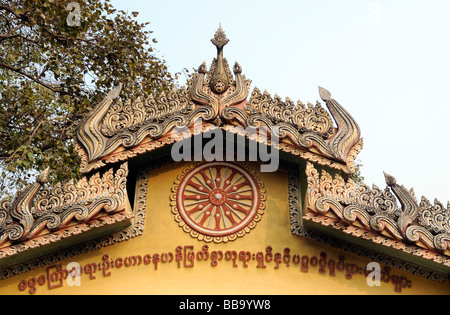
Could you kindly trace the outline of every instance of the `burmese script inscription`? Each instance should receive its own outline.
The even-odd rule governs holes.
[[[65,268],[61,265],[54,265],[47,268],[46,272],[36,277],[21,280],[18,285],[19,291],[35,294],[39,287],[46,287],[51,290],[60,288],[73,282],[76,277],[90,281],[98,279],[111,277],[122,268],[150,267],[157,271],[169,264],[176,264],[176,268],[193,268],[197,266],[206,265],[212,268],[219,268],[219,264],[231,264],[235,268],[255,268],[261,270],[276,270],[282,268],[290,268],[293,272],[297,271],[305,273],[313,272],[323,276],[336,277],[343,277],[349,281],[355,277],[366,277],[371,273],[364,267],[347,261],[345,256],[339,255],[337,260],[332,258],[325,252],[320,252],[317,256],[294,254],[288,247],[279,252],[274,252],[271,246],[266,247],[264,251],[257,252],[228,250],[228,251],[210,250],[208,245],[204,245],[201,249],[197,250],[191,245],[177,246],[174,252],[169,252],[121,257],[111,257],[107,254],[103,255],[100,261],[89,263],[78,267]],[[396,293],[401,293],[404,288],[411,288],[413,282],[402,276],[391,274],[389,267],[384,267],[380,276],[381,283],[391,283]]]

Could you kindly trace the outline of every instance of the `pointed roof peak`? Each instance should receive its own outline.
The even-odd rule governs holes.
[[[219,28],[216,32],[213,39],[211,39],[211,42],[216,46],[218,50],[222,49],[229,41],[229,39],[227,38],[225,33],[222,28],[221,23],[219,23]]]

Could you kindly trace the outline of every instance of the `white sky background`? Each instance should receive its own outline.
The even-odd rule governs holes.
[[[422,195],[432,201],[437,197],[445,206],[450,197],[450,99],[448,95],[450,88],[450,0],[391,0],[381,1],[359,0],[317,0],[303,1],[231,0],[223,1],[201,0],[113,0],[112,4],[120,10],[140,12],[137,20],[150,22],[149,28],[158,42],[154,47],[158,50],[157,55],[165,59],[172,74],[185,68],[192,69],[206,61],[208,69],[217,51],[210,41],[220,23],[230,41],[224,49],[224,55],[231,67],[238,60],[246,77],[252,80],[251,91],[256,86],[262,91],[266,90],[272,95],[277,94],[282,98],[289,97],[295,102],[299,99],[304,103],[320,101],[318,86],[326,88],[332,95],[358,122],[364,139],[364,147],[357,159],[363,163],[362,173],[368,186],[375,184],[382,188],[386,187],[383,170],[397,178],[398,183],[414,190],[419,202]]]

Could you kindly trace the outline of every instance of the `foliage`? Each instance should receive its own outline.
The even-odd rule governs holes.
[[[123,86],[122,98],[134,98],[142,94],[159,93],[174,83],[164,61],[155,56],[152,45],[156,43],[147,27],[148,23],[137,23],[136,18],[139,13],[118,11],[106,0],[0,0],[0,173],[3,179],[0,183],[0,195],[25,185],[28,179],[48,166],[52,169],[53,180],[61,181],[78,175],[78,159],[73,147],[73,141],[77,124],[86,112],[114,87],[122,82]]]
[[[359,159],[355,164],[355,171],[350,177],[353,181],[359,184],[363,182],[364,182],[364,176],[362,176],[361,169],[363,165],[361,161]]]

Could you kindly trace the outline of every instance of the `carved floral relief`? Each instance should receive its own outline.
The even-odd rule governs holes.
[[[232,241],[249,233],[261,219],[265,208],[265,192],[263,184],[249,165],[224,162],[209,162],[204,163],[195,163],[188,167],[178,177],[172,189],[171,199],[172,211],[175,216],[175,221],[188,233],[193,237],[206,242],[213,242],[218,243]]]
[[[372,189],[363,183],[357,184],[350,179],[346,180],[339,175],[332,176],[324,170],[320,175],[312,163],[308,163],[306,170],[308,185],[306,213],[304,219],[341,229],[348,234],[369,239],[375,242],[402,250],[450,266],[450,257],[449,208],[444,208],[438,200],[433,206],[426,198],[422,197],[422,201],[418,203],[413,190],[409,190],[398,184],[393,176],[385,174],[387,187],[383,190],[374,185]]]

